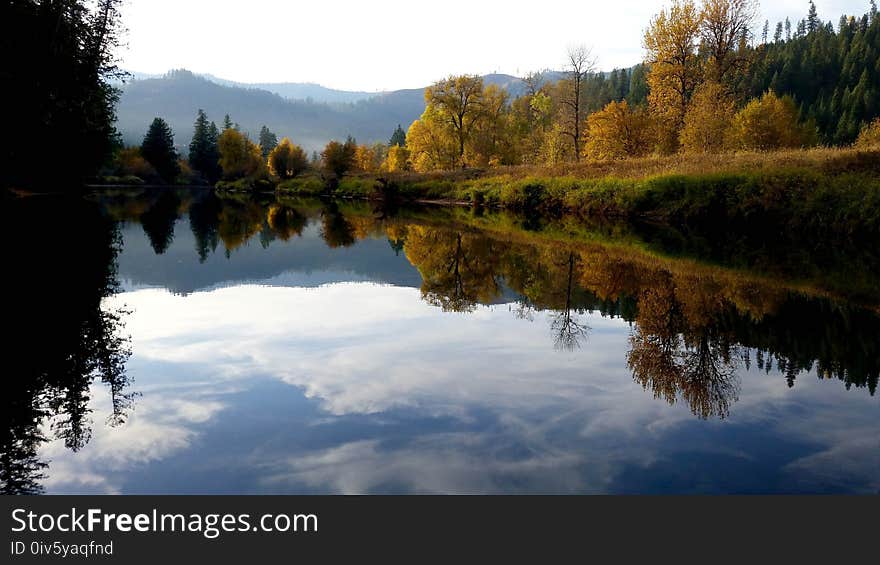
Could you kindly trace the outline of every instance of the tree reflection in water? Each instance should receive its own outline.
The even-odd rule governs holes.
[[[875,393],[880,369],[880,317],[876,306],[865,307],[762,276],[681,260],[657,258],[634,247],[575,237],[548,222],[537,226],[551,234],[523,231],[520,221],[488,212],[474,214],[465,210],[374,209],[345,202],[260,199],[249,196],[219,196],[209,192],[145,193],[137,198],[99,197],[101,206],[82,201],[60,203],[24,198],[4,203],[3,218],[17,272],[7,296],[9,320],[17,330],[8,343],[15,355],[0,405],[0,490],[6,493],[38,492],[47,467],[37,454],[40,444],[58,437],[70,450],[82,449],[91,437],[90,390],[96,378],[108,388],[113,406],[107,424],[123,424],[134,400],[124,366],[130,350],[122,334],[124,312],[107,312],[100,305],[116,288],[115,256],[120,241],[115,221],[140,222],[155,254],[165,254],[173,240],[176,219],[187,217],[196,242],[193,251],[202,264],[222,245],[226,256],[255,239],[264,247],[294,244],[311,224],[318,228],[329,255],[369,237],[388,239],[387,252],[404,256],[420,273],[422,299],[448,312],[472,312],[482,305],[508,303],[515,315],[526,320],[547,319],[553,347],[566,352],[590,346],[586,313],[622,319],[631,324],[626,362],[634,380],[659,399],[685,403],[698,418],[727,417],[740,393],[739,371],[752,363],[764,370],[779,369],[790,387],[806,371]]]
[[[53,438],[62,440],[67,448],[76,451],[87,445],[91,435],[90,389],[95,379],[100,379],[108,387],[112,408],[107,424],[113,426],[123,423],[134,399],[124,367],[130,353],[128,341],[122,334],[124,312],[104,311],[101,300],[116,291],[115,261],[119,240],[117,227],[95,205],[74,199],[59,203],[44,197],[20,199],[4,203],[3,225],[11,238],[27,232],[28,238],[15,237],[16,244],[9,249],[18,272],[7,283],[7,322],[17,330],[10,334],[11,361],[6,372],[0,410],[0,489],[3,494],[40,493],[47,463],[38,454],[39,446]],[[51,436],[44,433],[43,423],[48,423]]]

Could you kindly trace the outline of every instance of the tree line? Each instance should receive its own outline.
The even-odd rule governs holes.
[[[508,93],[473,76],[450,76],[425,90],[426,111],[407,130],[408,166],[417,171],[524,164],[549,165],[586,159],[606,160],[655,154],[691,153],[807,147],[821,143],[875,145],[880,137],[880,48],[880,27],[875,2],[863,17],[841,17],[836,27],[821,20],[812,1],[807,16],[792,28],[791,21],[779,22],[773,37],[769,36],[770,23],[765,21],[760,39],[753,31],[758,11],[754,0],[676,0],[652,18],[644,35],[645,61],[629,70],[598,73],[589,50],[583,46],[569,49],[564,79],[546,83],[541,72],[525,77],[526,94],[511,100]]]
[[[405,147],[406,134],[400,124],[393,132],[388,143],[358,144],[350,135],[343,143],[332,139],[320,153],[314,151],[310,157],[303,148],[288,137],[279,137],[263,124],[256,143],[226,114],[221,129],[199,108],[194,124],[193,133],[186,158],[175,147],[173,131],[164,119],[156,117],[150,125],[141,145],[121,149],[117,152],[113,167],[114,178],[122,182],[149,182],[169,184],[190,184],[244,181],[250,186],[259,182],[273,182],[291,179],[309,170],[325,175],[329,179],[338,179],[352,171],[368,173],[402,171],[406,169],[409,156]]]

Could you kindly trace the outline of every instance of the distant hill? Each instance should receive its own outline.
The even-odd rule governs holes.
[[[338,90],[325,87],[315,83],[241,83],[220,78],[206,73],[204,77],[218,84],[244,88],[254,88],[268,91],[288,99],[301,100],[310,100],[314,102],[335,103],[352,103],[374,97],[382,93],[375,92]]]
[[[424,88],[408,89],[376,94],[333,90],[317,85],[286,83],[255,85],[242,85],[178,70],[159,77],[134,80],[124,85],[117,109],[117,127],[127,144],[139,144],[150,122],[157,116],[163,117],[174,130],[176,144],[182,149],[188,145],[197,111],[201,107],[218,126],[227,112],[254,140],[263,123],[279,136],[288,136],[309,151],[321,149],[329,139],[343,139],[350,134],[362,143],[387,141],[398,124],[405,128],[424,111]],[[515,97],[525,88],[521,80],[510,75],[493,74],[484,76],[484,81],[507,89]],[[314,93],[304,99],[297,99],[292,93]],[[283,96],[280,92],[287,92],[292,96]]]

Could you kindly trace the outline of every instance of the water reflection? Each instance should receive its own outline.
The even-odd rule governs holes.
[[[41,444],[51,439],[60,440],[69,450],[80,451],[92,436],[91,401],[96,391],[92,384],[98,381],[105,385],[111,406],[106,416],[106,425],[118,426],[124,423],[134,398],[124,367],[130,351],[123,329],[124,309],[102,309],[102,300],[113,292],[115,287],[115,258],[118,246],[117,227],[101,214],[98,207],[81,201],[69,202],[64,206],[45,206],[38,197],[4,207],[2,223],[9,240],[17,242],[9,248],[14,275],[6,278],[5,320],[10,331],[7,345],[9,353],[0,410],[0,492],[8,494],[41,492],[47,464],[38,454]]]
[[[713,443],[752,453],[762,441],[792,455],[785,465],[764,456],[763,477],[783,475],[791,465],[812,465],[829,443],[815,435],[755,429],[781,389],[757,372],[781,376],[784,391],[805,375],[838,380],[869,394],[844,397],[808,385],[802,405],[825,415],[847,408],[856,428],[878,430],[870,414],[878,377],[878,306],[861,279],[856,301],[821,284],[653,255],[631,245],[571,232],[570,226],[542,223],[538,232],[524,231],[518,218],[464,210],[384,209],[349,203],[218,196],[209,191],[166,191],[129,195],[103,194],[87,203],[16,202],[7,224],[20,234],[38,217],[45,229],[15,247],[14,264],[29,267],[17,283],[14,316],[25,330],[13,345],[22,362],[5,398],[1,460],[3,492],[34,492],[49,484],[56,490],[79,492],[99,483],[115,493],[162,485],[158,490],[185,492],[211,484],[214,492],[295,490],[484,492],[535,491],[685,492],[694,486],[672,452],[668,433],[649,446],[630,430],[672,426],[698,439],[700,461],[712,461]],[[846,482],[804,483],[794,491],[876,489],[865,477],[872,445],[861,445],[848,454],[856,468]],[[135,399],[128,374],[149,385],[132,422],[111,432],[90,422],[94,410],[106,415],[108,427],[124,424]],[[236,436],[266,435],[233,442],[220,439],[218,413],[248,414]],[[189,454],[199,450],[239,474],[207,480]],[[642,473],[663,460],[681,477],[677,487],[661,488]],[[652,397],[686,409],[697,427],[661,423],[664,403],[642,403]],[[744,447],[705,422],[730,420],[755,441]],[[144,479],[158,461],[178,461],[174,477]],[[601,479],[585,471],[585,454],[609,468]],[[432,484],[411,481],[432,465],[442,470]],[[105,469],[126,469],[124,483],[111,485]],[[263,381],[293,384],[302,400]],[[710,481],[720,491],[755,490],[757,485],[733,487]],[[110,402],[96,398],[95,382],[105,383]],[[342,474],[332,486],[322,480],[337,465]],[[492,456],[480,466],[478,453],[492,445]],[[254,406],[266,424],[252,422]],[[305,432],[288,429],[292,417]]]

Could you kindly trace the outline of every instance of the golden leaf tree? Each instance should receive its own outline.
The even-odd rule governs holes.
[[[429,105],[418,120],[414,121],[408,129],[406,137],[406,146],[409,151],[412,165],[415,171],[422,172],[455,168],[459,157],[457,141],[443,115],[436,107]]]
[[[396,145],[392,145],[388,150],[386,158],[382,165],[381,170],[387,172],[400,172],[408,170],[409,166],[410,153],[407,148]]]
[[[476,122],[482,117],[483,109],[483,81],[481,77],[468,75],[451,76],[428,87],[425,92],[425,99],[427,107],[433,108],[442,118],[441,123],[448,125],[457,143],[457,154],[458,162],[462,167],[466,166],[465,158],[465,147],[469,140]]]
[[[810,123],[800,123],[798,107],[791,96],[778,97],[774,92],[768,91],[758,99],[753,99],[741,110],[736,115],[733,122],[733,141],[738,148],[750,150],[769,150],[781,148],[795,148],[815,145],[817,139],[816,128]]]
[[[218,145],[220,156],[220,164],[225,178],[230,179],[259,176],[265,174],[266,166],[259,145],[255,144],[245,135],[233,128],[228,128],[219,136]]]
[[[662,151],[671,152],[677,149],[678,133],[683,125],[686,112],[693,93],[701,79],[702,70],[697,48],[701,26],[701,16],[692,0],[674,0],[669,9],[662,10],[652,19],[644,37],[644,45],[646,52],[646,62],[650,69],[647,76],[650,92],[648,98],[649,104],[660,125],[660,144]]]
[[[680,134],[680,144],[681,150],[687,153],[716,153],[731,147],[731,130],[736,110],[734,102],[724,86],[714,81],[707,81],[698,87],[685,116],[683,127]]]
[[[620,102],[612,101],[601,110],[590,115],[587,120],[587,139],[584,149],[584,155],[590,159],[603,160],[621,159],[629,157],[643,156],[652,150],[654,143],[653,129],[650,118],[645,110],[641,108],[632,109],[625,100]]]
[[[707,75],[710,80],[728,86],[732,74],[746,63],[745,41],[750,35],[750,29],[757,17],[758,7],[756,0],[703,0],[701,12],[701,22],[700,31],[703,50],[708,58]]]
[[[300,146],[293,144],[289,138],[284,137],[273,150],[269,153],[267,161],[271,173],[283,180],[295,177],[306,169],[308,164],[308,159],[306,153]]]

